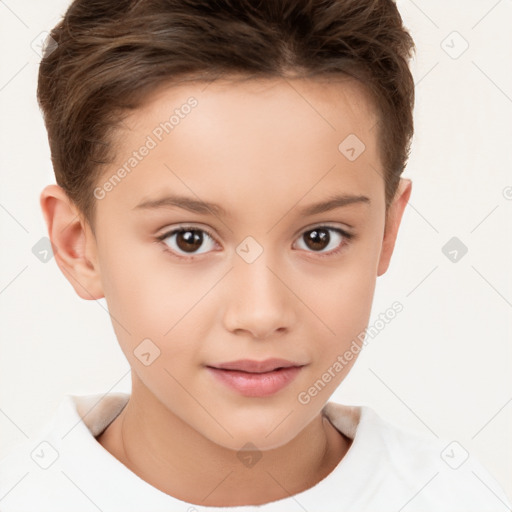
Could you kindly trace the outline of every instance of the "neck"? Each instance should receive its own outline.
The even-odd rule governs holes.
[[[335,468],[350,446],[350,440],[335,429],[325,416],[319,414],[293,439],[285,445],[278,448],[257,453],[258,461],[254,464],[242,464],[237,451],[231,450],[210,441],[169,411],[149,392],[143,396],[132,393],[128,403],[121,413],[97,439],[102,446],[134,473],[154,487],[167,494],[186,502],[204,506],[227,506],[258,505],[285,498],[303,491],[313,486],[324,478]]]

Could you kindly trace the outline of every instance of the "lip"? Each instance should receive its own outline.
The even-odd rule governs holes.
[[[208,371],[217,379],[221,382],[244,396],[251,397],[264,397],[272,395],[283,389],[295,379],[305,365],[294,363],[280,359],[270,359],[263,361],[240,360],[213,366],[207,366]]]
[[[261,361],[245,359],[238,360],[225,363],[221,363],[212,365],[207,365],[210,367],[227,370],[235,370],[253,373],[260,373],[269,372],[281,368],[304,366],[303,364],[294,362],[288,360],[277,358],[271,358]]]

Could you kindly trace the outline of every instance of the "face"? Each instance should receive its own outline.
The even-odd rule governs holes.
[[[262,449],[276,448],[291,440],[316,416],[356,361],[356,355],[342,365],[339,360],[368,325],[376,278],[385,271],[393,243],[385,247],[385,201],[382,168],[376,141],[376,114],[355,82],[322,83],[302,80],[269,80],[265,81],[200,83],[158,90],[122,124],[116,160],[98,184],[95,237],[87,229],[87,247],[109,308],[118,341],[132,368],[133,395],[155,397],[165,415],[179,418],[206,438],[222,446],[236,450],[249,441]],[[228,373],[209,369],[238,359],[261,361],[276,357],[301,366],[283,386],[234,379],[242,388],[236,389],[220,378]],[[339,196],[352,197],[349,201],[310,211],[318,203],[327,203]],[[188,198],[190,207],[180,206],[169,196]]]

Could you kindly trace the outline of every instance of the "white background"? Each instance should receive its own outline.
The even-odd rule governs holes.
[[[397,299],[405,309],[367,344],[352,372],[332,397],[334,401],[370,405],[389,421],[427,435],[457,441],[471,454],[481,461],[512,498],[512,270],[512,70],[512,0],[401,0],[397,4],[418,48],[412,67],[416,84],[415,135],[411,157],[404,176],[413,180],[413,192],[403,220],[390,269],[379,279],[370,324]],[[45,128],[35,100],[39,57],[30,44],[42,32],[52,28],[66,8],[69,0],[21,1],[0,1],[0,40],[2,50],[0,72],[0,170],[1,174],[0,205],[1,248],[0,255],[0,458],[7,448],[29,437],[54,410],[65,394],[87,394],[130,390],[129,366],[116,341],[104,299],[95,302],[80,299],[53,260],[42,264],[32,253],[32,247],[48,233],[39,206],[39,195],[44,185],[54,182]],[[440,250],[454,236],[467,245],[468,253],[454,264]],[[452,58],[463,48],[461,35],[470,46],[457,58]]]

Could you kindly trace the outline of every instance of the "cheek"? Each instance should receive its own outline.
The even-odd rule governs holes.
[[[197,351],[194,340],[199,340],[203,337],[197,331],[201,325],[208,324],[209,304],[208,293],[219,276],[206,276],[189,266],[173,264],[168,261],[167,257],[157,245],[150,250],[133,251],[117,265],[114,252],[108,252],[108,257],[104,262],[106,279],[104,289],[105,295],[112,318],[112,322],[122,349],[128,359],[132,361],[134,351],[144,339],[149,339],[161,351],[157,362],[169,367],[176,366],[177,361],[186,359]]]
[[[347,334],[352,332],[354,328],[364,328],[369,318],[375,287],[376,280],[371,262],[367,262],[355,256],[350,261],[346,260],[337,270],[333,270],[324,280],[321,287],[317,287],[315,294],[309,293],[309,295],[322,313],[322,320],[339,336],[345,339]]]
[[[314,336],[317,345],[315,351],[315,364],[311,369],[312,375],[302,391],[313,399],[317,396],[327,396],[334,392],[348,374],[358,358],[363,345],[365,329],[367,328],[371,312],[375,281],[363,266],[348,266],[336,274],[336,279],[332,278],[330,286],[325,287],[322,293],[317,293],[317,302],[311,307],[323,321],[316,323],[320,326]]]
[[[372,259],[354,258],[344,264],[337,272],[332,272],[323,289],[316,291],[314,295],[315,302],[311,302],[311,308],[323,322],[317,322],[319,327],[315,337],[322,348],[317,351],[318,358],[316,367],[314,371],[316,377],[320,378],[330,368],[334,374],[334,378],[326,375],[325,383],[329,382],[327,388],[333,391],[345,377],[355,362],[360,351],[357,347],[362,347],[364,336],[370,317],[376,280],[371,270]],[[342,370],[337,363],[333,368],[339,356],[343,356],[347,351],[353,351],[349,356],[350,360],[342,359]]]

